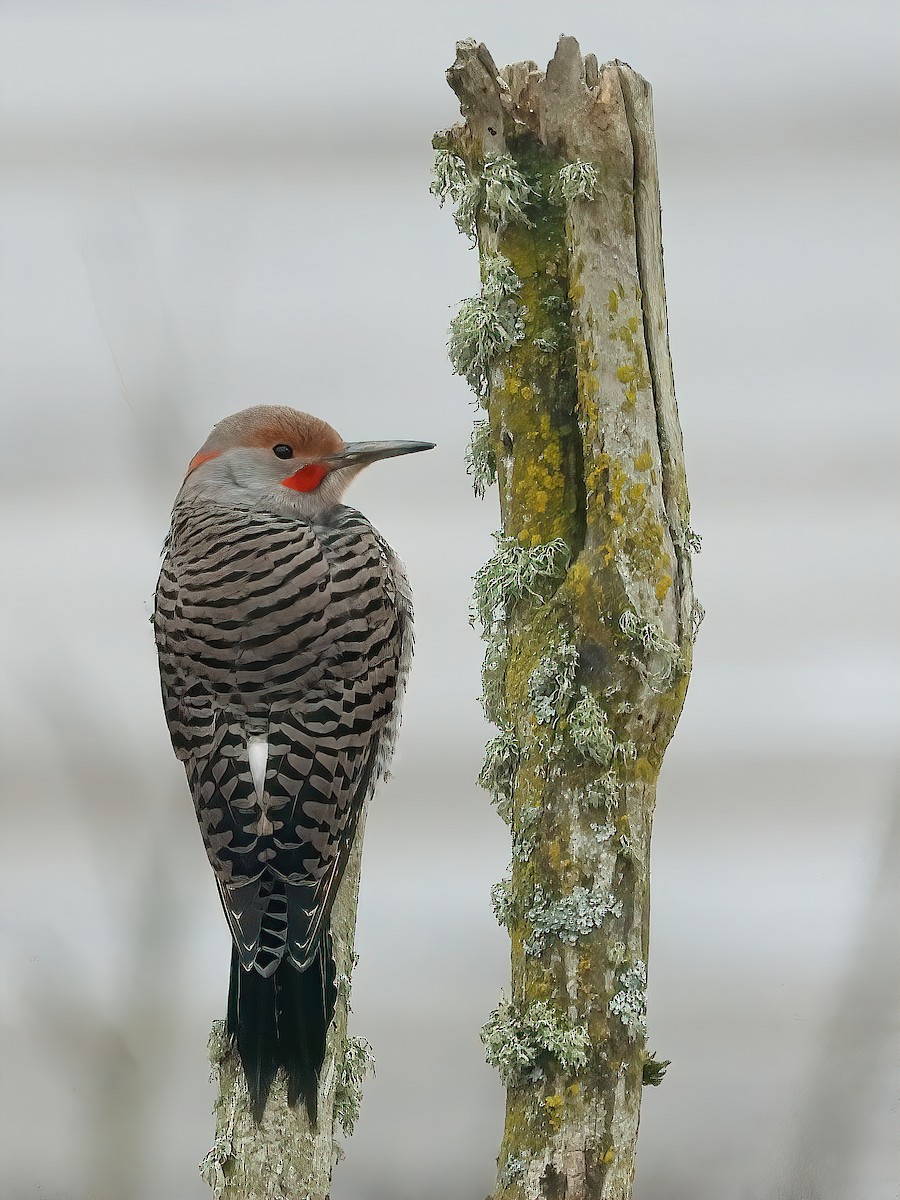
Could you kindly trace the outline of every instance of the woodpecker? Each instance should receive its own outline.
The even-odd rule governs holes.
[[[360,512],[340,502],[347,485],[369,462],[431,449],[433,443],[408,441],[346,442],[324,421],[289,407],[256,406],[222,419],[190,463],[173,509],[153,612],[164,710],[175,754],[182,761],[233,943],[226,1024],[244,1068],[254,1119],[260,1122],[276,1072],[286,1071],[289,1104],[303,1098],[312,1122],[316,1117],[318,1081],[337,993],[329,917],[364,805],[386,773],[397,734],[400,707],[413,646],[411,597],[403,566],[389,545]]]

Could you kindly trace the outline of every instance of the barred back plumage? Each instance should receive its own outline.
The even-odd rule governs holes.
[[[184,763],[209,860],[213,867],[235,946],[228,1022],[242,1053],[256,1113],[260,1115],[277,1066],[293,1071],[292,1088],[315,1110],[315,1083],[334,1002],[334,973],[328,929],[329,915],[364,804],[387,767],[399,722],[399,702],[412,651],[412,612],[404,571],[392,551],[360,512],[340,504],[312,519],[252,507],[240,508],[190,496],[176,504],[157,591],[154,620],[165,710],[175,753]],[[290,995],[305,1008],[306,1031],[297,1032],[278,1011]]]

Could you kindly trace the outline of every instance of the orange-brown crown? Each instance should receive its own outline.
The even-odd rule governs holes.
[[[296,459],[314,461],[335,453],[343,448],[345,442],[330,425],[318,418],[285,406],[258,405],[228,416],[216,424],[206,441],[192,460],[188,472],[231,448],[248,447],[271,449],[280,443],[290,446]]]

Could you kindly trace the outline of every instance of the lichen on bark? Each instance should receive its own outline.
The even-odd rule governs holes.
[[[481,778],[512,830],[510,875],[494,892],[495,912],[511,933],[512,987],[484,1028],[484,1044],[507,1084],[507,1115],[494,1200],[623,1200],[630,1198],[642,1084],[660,1082],[663,1067],[646,1053],[646,979],[649,925],[649,843],[658,770],[685,698],[696,622],[689,556],[694,547],[666,329],[658,195],[649,86],[626,65],[583,58],[574,38],[562,38],[545,73],[529,62],[498,70],[485,46],[463,41],[447,78],[459,98],[464,123],[436,136],[438,193],[454,199],[458,226],[475,234],[481,265],[481,293],[464,304],[455,325],[454,366],[473,386],[488,423],[478,427],[472,457],[481,491],[497,476],[502,523],[497,553],[477,577],[474,613],[486,637],[483,704],[499,731],[489,746]]]

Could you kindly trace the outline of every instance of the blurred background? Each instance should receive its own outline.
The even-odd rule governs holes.
[[[361,902],[352,1028],[373,1042],[379,1064],[333,1187],[334,1200],[476,1200],[491,1190],[504,1098],[477,1036],[508,977],[506,935],[492,921],[488,890],[507,865],[507,833],[474,783],[487,733],[477,703],[481,644],[466,622],[470,575],[490,553],[495,501],[476,502],[461,464],[472,418],[467,390],[447,365],[444,334],[455,304],[477,288],[477,259],[429,194],[431,133],[458,118],[443,72],[461,36],[485,40],[498,63],[550,57],[560,31],[577,35],[585,52],[626,59],[654,83],[672,346],[697,530],[705,539],[695,581],[706,610],[687,707],[661,775],[655,842],[649,1044],[672,1064],[662,1087],[645,1092],[636,1200],[896,1200],[898,1079],[897,552],[896,262],[891,211],[896,64],[889,3],[570,2],[341,3],[0,3],[0,360],[3,568],[2,766],[0,1196],[7,1200],[200,1200],[209,1194],[196,1169],[213,1136],[205,1037],[225,1003],[229,943],[181,771],[167,743],[148,616],[170,504],[187,462],[220,416],[257,402],[287,403],[323,415],[347,437],[435,439],[436,453],[371,469],[351,496],[405,557],[417,597],[418,649],[394,780],[370,810]]]

